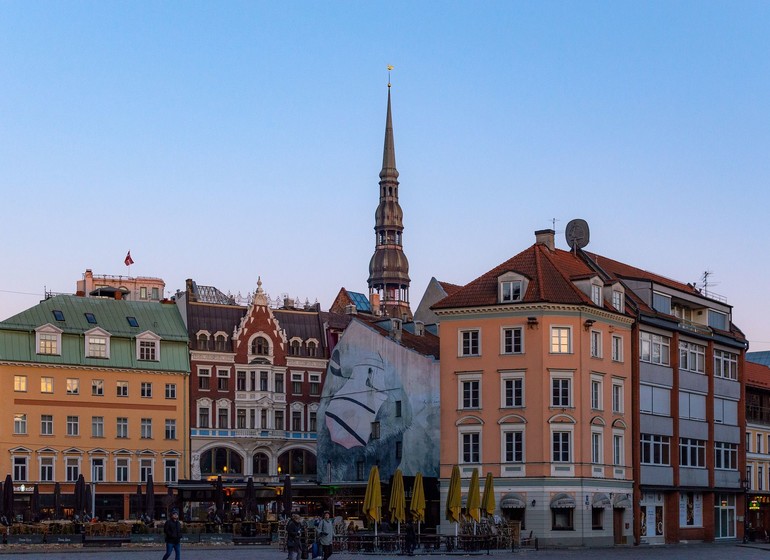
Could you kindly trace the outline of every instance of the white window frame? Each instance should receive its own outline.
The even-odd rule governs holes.
[[[560,465],[572,464],[574,461],[574,426],[570,424],[552,424],[550,431],[550,450],[551,462]],[[566,435],[568,448],[567,453],[567,460],[559,459],[555,456],[554,449],[556,434],[562,434]],[[563,441],[561,441],[559,446],[563,445]],[[559,451],[560,455],[563,451]]]
[[[526,407],[526,394],[525,371],[521,370],[515,371],[502,371],[500,374],[500,382],[501,408],[522,408]],[[509,381],[514,385],[513,394],[513,404],[507,404],[507,386]],[[515,404],[517,392],[515,388],[516,382],[519,382],[521,387],[520,393],[520,398],[521,404]]]
[[[624,292],[613,288],[612,293],[612,299],[613,307],[620,313],[625,313],[625,296]]]
[[[116,417],[116,439],[127,439],[129,436],[129,421],[128,417]]]
[[[641,441],[640,454],[640,461],[642,465],[671,466],[671,453],[670,436],[666,435],[656,434],[642,433],[640,437]],[[645,448],[648,448],[648,455],[649,461],[645,463]],[[658,461],[655,460],[656,452],[659,457]]]
[[[591,330],[590,337],[590,343],[591,357],[598,358],[602,358],[603,354],[602,347],[602,332],[598,330]]]
[[[54,394],[54,378],[49,376],[41,376],[40,381],[40,390],[41,394]]]
[[[25,375],[14,375],[14,392],[28,392],[28,377]]]
[[[613,430],[613,465],[620,467],[625,466],[625,434],[619,430]]]
[[[470,328],[458,330],[458,357],[478,357],[482,355],[481,340],[481,329],[477,328]],[[466,352],[466,334],[468,338]],[[474,341],[475,343],[475,353],[474,350]]]
[[[41,414],[40,432],[41,436],[50,436],[54,435],[54,425],[53,414]]]
[[[80,395],[80,378],[66,378],[66,395]]]
[[[600,427],[592,426],[591,431],[591,462],[595,465],[604,465],[604,430]]]
[[[501,280],[499,283],[500,290],[499,291],[499,303],[509,303],[518,302],[523,299],[524,291],[524,284],[522,280]]]
[[[615,414],[623,414],[625,410],[625,392],[624,383],[622,380],[614,379],[612,381],[612,412]]]
[[[178,466],[179,460],[175,458],[163,457],[164,471],[164,481],[167,483],[173,483],[177,482],[178,478]]]
[[[13,433],[15,435],[27,435],[28,431],[27,426],[28,425],[26,413],[15,413],[13,419],[13,424],[14,428]]]
[[[734,471],[738,469],[738,461],[737,457],[738,445],[733,443],[715,441],[714,444],[715,453],[714,470],[729,470]]]
[[[663,387],[642,383],[639,385],[640,395],[640,412],[654,415],[671,417],[671,408],[670,403],[671,387]]]
[[[702,345],[684,340],[679,340],[679,370],[689,371],[694,373],[705,374],[706,352],[706,347]]]
[[[572,326],[567,326],[555,325],[550,327],[549,353],[554,354],[572,354]],[[566,344],[564,340],[566,334]]]
[[[104,379],[92,379],[92,391],[91,396],[104,396]]]
[[[738,355],[735,353],[720,349],[714,349],[714,376],[721,378],[733,380],[737,380],[738,376]]]
[[[80,437],[79,424],[79,416],[75,415],[68,415],[66,422],[66,435],[70,437]]]
[[[704,394],[680,390],[679,393],[679,417],[681,418],[702,421],[706,421],[707,396]],[[697,411],[700,408],[703,412],[698,416]],[[693,409],[697,409],[694,413]]]
[[[70,455],[65,457],[65,482],[76,482],[81,472],[81,463],[82,457],[78,455]]]
[[[131,470],[131,456],[121,454],[114,457],[115,481],[120,483],[123,482],[130,482],[131,478],[130,474]],[[122,476],[121,471],[125,472],[125,478]]]
[[[671,341],[670,337],[647,331],[640,331],[640,352],[639,357],[640,361],[659,365],[670,366],[670,347]],[[654,355],[657,348],[658,356]]]
[[[91,438],[105,438],[104,426],[105,422],[104,416],[92,416],[92,431]]]
[[[98,457],[91,457],[91,482],[106,482],[106,459],[103,455]]]
[[[106,359],[110,359],[110,333],[100,328],[96,327],[84,333],[84,349],[86,358]]]
[[[520,355],[525,353],[524,340],[524,329],[520,326],[505,326],[501,328],[500,353],[503,355]],[[506,351],[506,336],[507,332],[511,332],[511,351]],[[516,351],[515,336],[516,331],[519,335],[519,345],[520,349]]]
[[[467,465],[480,464],[483,456],[482,441],[482,427],[478,424],[467,426],[462,426],[458,428],[458,463],[462,465]],[[466,450],[465,447],[465,435],[469,436],[476,435],[478,439],[478,449],[476,453],[476,457],[473,456],[474,453],[472,449],[468,452],[472,455],[469,461],[465,461]],[[474,457],[478,459],[478,461],[473,461]]]
[[[154,469],[155,457],[139,457],[139,463],[140,483],[146,483],[148,479],[148,475],[152,475],[154,479]]]
[[[146,331],[136,336],[136,359],[140,361],[150,361],[159,362],[161,359],[161,337],[151,331]],[[151,343],[154,347],[153,354],[151,357],[147,357],[144,348],[148,348]],[[142,357],[144,353],[145,357]]]
[[[551,371],[550,374],[550,399],[549,397],[550,408],[563,409],[570,408],[574,408],[574,389],[573,372],[569,371]],[[567,403],[566,405],[561,401],[562,397],[561,393],[563,389],[563,382],[566,381],[567,391]],[[558,380],[559,384],[559,403],[556,402],[554,392],[555,384]]]
[[[153,439],[152,433],[153,429],[152,424],[152,418],[140,418],[140,439]]]
[[[506,464],[526,464],[526,437],[524,425],[501,424],[501,463]],[[520,440],[521,448],[520,452],[521,456],[521,460],[516,460],[515,440],[513,443],[515,448],[512,451],[513,458],[509,460],[508,453],[508,434],[516,434]]]
[[[591,375],[590,383],[591,399],[591,409],[600,411],[604,409],[603,404],[603,378],[598,375]]]
[[[458,409],[463,410],[478,410],[482,408],[482,378],[481,373],[475,373],[473,374],[466,374],[458,375]],[[477,389],[477,396],[478,406],[465,406],[464,391],[466,383],[476,383]]]
[[[39,471],[39,480],[42,482],[54,482],[56,478],[56,455],[41,455],[38,457]]]
[[[738,426],[738,401],[719,397],[714,397],[714,422],[716,423],[734,426]]]
[[[612,361],[621,363],[624,361],[623,354],[623,337],[618,335],[612,335]]]
[[[61,355],[62,347],[62,330],[55,326],[49,323],[41,326],[35,329],[36,335],[36,343],[35,341],[36,354],[41,355]]]
[[[685,438],[679,437],[679,466],[687,468],[695,468],[706,469],[706,441],[693,438]]]
[[[25,482],[29,480],[29,460],[30,458],[28,454],[22,454],[17,452],[13,452],[12,457],[13,478],[13,482]]]
[[[140,398],[146,398],[151,399],[153,396],[153,383],[146,381],[142,381],[140,385]]]
[[[602,286],[595,283],[591,283],[591,301],[596,305],[601,307],[603,303],[602,290]]]

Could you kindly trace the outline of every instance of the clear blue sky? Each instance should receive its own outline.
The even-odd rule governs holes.
[[[126,274],[123,259],[129,248],[135,261],[131,274],[163,277],[172,294],[188,278],[235,293],[254,290],[258,274],[271,297],[285,293],[329,306],[340,287],[366,292],[383,141],[388,63],[392,66],[394,128],[414,308],[431,277],[464,284],[535,242],[533,232],[580,216],[592,226],[590,250],[682,281],[697,282],[704,270],[713,271],[714,291],[727,297],[754,350],[770,349],[767,242],[770,162],[770,8],[768,2],[505,2],[2,2],[0,17],[0,319],[35,304],[45,289],[71,293],[86,267],[103,274]]]

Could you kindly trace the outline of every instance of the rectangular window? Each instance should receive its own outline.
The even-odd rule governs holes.
[[[236,391],[247,391],[247,380],[246,371],[236,371]]]
[[[140,437],[143,439],[152,439],[152,418],[142,418],[140,426],[141,426]]]
[[[177,459],[164,459],[164,473],[166,482],[177,482]]]
[[[302,393],[302,382],[300,381],[293,381],[292,384],[292,394],[295,395],[301,395]]]
[[[140,459],[140,482],[145,483],[148,481],[150,475],[153,475],[153,459]]]
[[[524,433],[521,431],[508,431],[504,433],[504,454],[503,461],[509,463],[524,463]]]
[[[141,385],[141,391],[140,393],[142,398],[151,398],[152,396],[152,383],[150,382],[142,382]]]
[[[91,480],[94,482],[105,482],[104,458],[92,458],[91,463]]]
[[[733,426],[738,425],[738,403],[735,401],[714,397],[714,422]]]
[[[79,436],[79,416],[67,416],[66,431],[67,436]]]
[[[565,431],[554,431],[552,434],[552,457],[553,462],[570,462],[570,452],[571,432]]]
[[[594,304],[598,306],[602,306],[602,287],[598,285],[591,285],[591,299]]]
[[[624,440],[623,436],[618,434],[613,434],[613,461],[615,466],[624,466]]]
[[[720,330],[724,331],[728,331],[728,318],[727,314],[713,310],[709,309],[708,314],[708,319],[709,327]]]
[[[670,465],[670,436],[650,434],[641,434],[641,464],[654,465]]]
[[[217,381],[217,386],[219,391],[228,391],[229,389],[229,377],[222,377],[218,376]]]
[[[281,373],[276,373],[274,375],[275,393],[284,393],[284,375]]]
[[[758,453],[762,453],[762,434],[758,433],[756,435],[756,444],[757,442],[756,451]]]
[[[551,327],[551,340],[550,349],[551,353],[571,353],[571,327]]]
[[[380,422],[378,421],[373,421],[375,422],[371,422],[370,428],[371,436],[370,434],[370,439],[374,440],[380,438]]]
[[[165,440],[177,440],[176,433],[176,419],[165,419]]]
[[[159,298],[159,288],[157,287],[152,287],[151,290],[151,298],[154,300],[158,300]]]
[[[734,380],[737,380],[738,364],[738,358],[737,354],[715,349],[714,352],[714,375],[717,377]]]
[[[559,408],[567,408],[571,406],[571,379],[565,378],[552,378],[552,395],[551,406]]]
[[[65,459],[65,467],[66,481],[71,482],[75,482],[78,478],[80,473],[79,468],[79,460],[74,457],[69,457]]]
[[[706,419],[706,396],[701,394],[691,393],[684,391],[679,391],[679,416],[682,418],[702,421]]]
[[[14,481],[27,481],[27,469],[28,457],[14,457],[13,462],[13,471],[14,469],[13,477]]]
[[[54,482],[54,459],[51,457],[40,457],[40,480],[43,482]]]
[[[591,408],[595,410],[603,410],[602,395],[602,381],[598,379],[591,379]]]
[[[515,378],[503,379],[504,389],[504,407],[524,407],[524,381],[523,377],[517,377]]]
[[[269,373],[270,372],[265,371],[261,371],[259,377],[260,391],[268,391]]]
[[[623,350],[622,337],[613,335],[612,338],[612,360],[616,362],[623,362]]]
[[[613,306],[618,312],[623,313],[624,311],[624,294],[617,290],[613,290],[612,295],[612,300]]]
[[[116,381],[116,395],[119,397],[128,397],[128,381]]]
[[[209,428],[209,423],[210,409],[207,407],[199,407],[198,412],[198,428]]]
[[[667,366],[670,364],[670,338],[668,337],[647,332],[640,332],[640,361]]]
[[[602,432],[591,432],[592,452],[592,463],[598,465],[603,464],[602,436]]]
[[[66,381],[66,391],[68,395],[75,395],[79,394],[79,378],[68,378]]]
[[[92,396],[104,396],[104,380],[92,380]]]
[[[477,330],[469,330],[467,331],[460,331],[461,343],[461,356],[480,356],[479,331]]]
[[[292,411],[291,417],[292,419],[292,431],[298,432],[302,431],[302,415],[300,411]]]
[[[502,303],[520,301],[522,297],[522,282],[518,280],[516,281],[509,281],[501,282],[500,286],[501,292],[500,297]]]
[[[54,334],[39,333],[38,337],[39,343],[38,354],[53,355],[59,354],[58,347],[58,342],[59,338],[58,335]]]
[[[260,427],[263,429],[268,429],[268,410],[264,408],[260,410]]]
[[[129,466],[127,458],[118,458],[116,461],[116,482],[129,482]]]
[[[247,411],[244,409],[236,409],[236,429],[247,429]]]
[[[27,376],[21,375],[15,375],[14,378],[14,391],[19,392],[27,392]]]
[[[715,442],[715,469],[726,470],[737,470],[737,445],[735,444],[723,442]]]
[[[480,382],[477,380],[470,380],[466,381],[462,381],[462,408],[466,409],[468,408],[472,408],[476,409],[480,407]]]
[[[139,341],[139,360],[148,361],[156,361],[157,350],[156,341]]]
[[[280,411],[276,410],[274,414],[275,428],[277,430],[283,430],[285,429],[284,418],[284,411]]]
[[[762,466],[758,466],[757,469],[757,490],[761,491],[764,490],[764,470]]]
[[[42,414],[41,417],[41,426],[40,431],[41,435],[53,435],[53,415]]]
[[[166,384],[165,387],[165,398],[170,400],[172,399],[176,399],[176,384]]]
[[[92,416],[92,437],[97,438],[104,438],[104,416]]]
[[[519,327],[513,328],[503,328],[503,354],[519,354],[523,353],[523,328]]]
[[[27,434],[27,414],[14,414],[14,434],[21,435]]]
[[[621,414],[624,410],[624,392],[624,388],[622,383],[613,382],[612,387],[612,409],[613,413]]]
[[[54,392],[54,382],[53,377],[41,377],[40,389],[41,393],[46,393],[50,394]]]
[[[198,388],[201,390],[210,390],[210,384],[211,370],[207,368],[198,368]]]
[[[657,387],[644,384],[640,384],[640,412],[664,416],[670,416],[670,396],[671,392],[669,388]]]
[[[128,438],[128,417],[118,417],[116,420],[116,437],[121,439]]]
[[[661,313],[668,314],[670,315],[672,311],[671,304],[671,297],[667,295],[657,292],[653,292],[652,305],[653,309]]]
[[[317,432],[317,412],[313,411],[310,411],[308,415],[309,424],[308,429],[311,432]]]
[[[705,373],[705,347],[700,345],[684,341],[679,342],[680,361],[679,366],[680,370],[685,370],[700,373]]]
[[[480,463],[480,433],[476,432],[468,432],[462,434],[462,455],[463,463]]]
[[[107,358],[107,341],[106,337],[100,336],[94,336],[88,335],[88,356],[94,358]]]
[[[706,465],[705,460],[705,442],[706,441],[688,438],[680,438],[680,466],[685,467],[705,468]]]
[[[218,423],[217,427],[221,429],[225,429],[229,427],[229,414],[228,409],[224,408],[220,408],[217,410],[218,416]]]
[[[147,299],[147,287],[143,287],[145,286],[141,287],[140,288],[140,299],[144,300]]]
[[[591,356],[597,358],[602,358],[602,337],[600,331],[591,331]]]
[[[310,384],[309,387],[309,394],[312,396],[316,396],[320,395],[320,374],[310,374],[309,377]]]

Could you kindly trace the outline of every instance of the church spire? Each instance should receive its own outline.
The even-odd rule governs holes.
[[[408,273],[408,261],[402,247],[403,213],[398,200],[399,176],[396,166],[391,106],[391,87],[389,82],[382,170],[379,175],[379,203],[375,215],[375,251],[370,261],[368,282],[370,295],[379,299],[380,311],[387,316],[411,319],[412,315],[409,302],[409,291],[410,279]]]

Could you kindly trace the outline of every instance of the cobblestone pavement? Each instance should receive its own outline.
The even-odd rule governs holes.
[[[770,559],[770,545],[744,545],[729,543],[725,544],[700,544],[668,546],[591,549],[527,550],[514,552],[505,551],[492,551],[491,557],[498,560],[519,557],[523,560],[735,560]],[[10,548],[0,546],[0,559],[30,560],[34,559],[59,560],[160,560],[165,550],[157,546],[104,549],[86,549],[75,547],[67,549],[45,548]],[[286,560],[286,554],[275,547],[255,546],[234,547],[230,546],[217,546],[205,547],[191,546],[183,547],[182,556],[183,560]],[[404,557],[393,554],[384,555],[339,553],[332,556],[333,560],[399,560]],[[472,554],[445,554],[415,555],[414,560],[460,560],[464,557],[483,560],[487,553]]]

